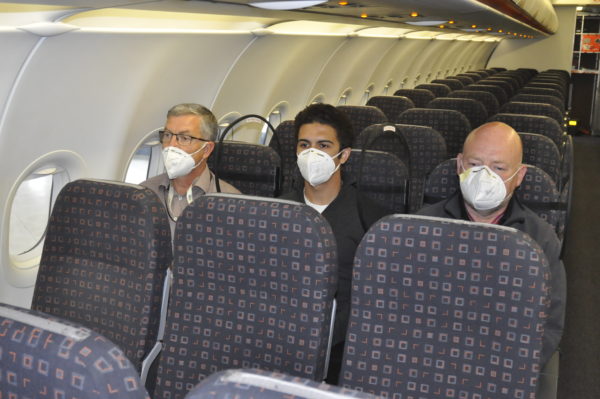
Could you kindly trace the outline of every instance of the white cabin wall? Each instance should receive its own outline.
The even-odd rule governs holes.
[[[492,55],[488,63],[488,67],[496,67],[501,66],[509,69],[524,68],[532,68],[542,71],[549,69],[559,69],[570,71],[571,67],[573,43],[575,30],[576,14],[576,10],[574,6],[556,6],[555,8],[559,21],[559,28],[557,33],[549,37],[543,37],[539,39],[521,40],[503,40]]]

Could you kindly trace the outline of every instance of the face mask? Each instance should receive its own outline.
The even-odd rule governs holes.
[[[333,158],[323,151],[316,149],[310,148],[302,151],[297,157],[297,164],[304,179],[313,186],[319,185],[329,180],[332,175],[339,168],[339,164],[336,168]],[[337,153],[334,157],[338,156],[341,152]]]
[[[520,168],[510,177],[504,180],[487,166],[484,165],[480,166],[476,166],[466,170],[462,167],[464,171],[459,175],[461,192],[466,202],[479,211],[484,211],[491,210],[500,206],[507,195],[505,183],[511,180],[518,172]]]
[[[205,147],[206,143],[196,151],[190,154],[179,148],[171,146],[167,147],[162,150],[163,160],[169,179],[174,179],[188,174],[201,163],[201,161],[196,164],[192,156],[200,151]]]

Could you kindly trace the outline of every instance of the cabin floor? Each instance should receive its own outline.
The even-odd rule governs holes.
[[[567,276],[567,304],[565,330],[561,344],[561,354],[558,389],[558,399],[590,398],[600,398],[600,321],[600,256],[600,136],[575,136],[574,141],[574,150],[575,154],[573,199],[565,250],[563,258]]]

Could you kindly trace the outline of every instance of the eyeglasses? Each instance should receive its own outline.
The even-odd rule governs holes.
[[[176,134],[164,129],[159,130],[159,139],[162,144],[166,144],[170,142],[173,136],[175,135],[177,143],[181,145],[186,146],[191,144],[193,139],[206,142],[210,140],[208,140],[201,138],[194,137],[189,135],[180,133],[181,134]]]

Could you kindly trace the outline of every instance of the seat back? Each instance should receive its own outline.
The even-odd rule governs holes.
[[[376,124],[368,127],[362,131],[353,144],[353,148],[379,151],[391,153],[398,157],[403,162],[406,167],[410,170],[411,159],[410,154],[410,148],[406,139],[401,133],[397,132],[396,125],[392,124]]]
[[[295,135],[294,120],[287,120],[282,122],[277,126],[273,137],[277,136],[277,140],[272,138],[269,143],[269,147],[273,148],[278,154],[281,161],[281,193],[287,193],[292,189],[294,172],[297,168],[297,158],[296,153],[297,143]]]
[[[455,110],[414,108],[405,111],[399,116],[400,123],[425,126],[431,127],[440,133],[445,138],[448,154],[450,156],[454,156],[460,152],[464,141],[471,130],[470,124],[467,118],[461,113]]]
[[[303,378],[291,376],[286,374],[255,369],[235,369],[218,372],[212,375],[199,384],[186,395],[185,399],[223,399],[227,398],[244,399],[322,399],[326,398],[337,399],[353,398],[362,399],[377,399],[377,397],[363,392],[317,382]]]
[[[399,89],[394,92],[394,96],[403,96],[407,97],[414,103],[415,107],[419,107],[422,108],[426,106],[431,100],[435,98],[435,96],[430,90],[424,89],[419,89],[413,88],[415,89]]]
[[[375,96],[370,98],[367,102],[367,106],[373,106],[379,108],[386,116],[388,121],[392,123],[396,121],[398,117],[404,110],[415,107],[414,103],[408,97],[400,96]],[[360,131],[357,131],[356,134],[360,134]]]
[[[208,165],[217,176],[231,184],[244,194],[269,197],[277,197],[281,192],[282,181],[281,164],[281,158],[274,148],[264,145],[232,141],[224,141],[216,144],[214,151],[215,155],[208,158]]]
[[[498,121],[506,123],[518,132],[534,133],[541,134],[551,139],[556,144],[559,149],[562,148],[565,133],[561,126],[553,119],[549,117],[541,115],[532,115],[505,113],[499,113],[492,116],[487,121]]]
[[[486,91],[494,95],[498,101],[499,105],[503,104],[508,100],[508,96],[506,92],[500,87],[492,84],[481,84],[478,82],[469,86],[465,86],[464,90]]]
[[[388,120],[384,112],[380,109],[374,106],[363,106],[342,105],[335,107],[347,115],[353,127],[353,136],[357,137],[362,130],[373,124],[384,123],[388,121]]]
[[[415,89],[425,89],[430,91],[437,97],[443,97],[450,93],[452,89],[448,86],[444,84],[440,83],[425,83],[415,86]]]
[[[446,79],[455,79],[461,81],[461,82],[463,85],[463,87],[467,85],[475,83],[475,81],[472,77],[466,76],[457,75],[455,76],[447,76]]]
[[[512,97],[510,101],[525,102],[542,103],[549,104],[554,106],[558,109],[564,114],[565,110],[565,106],[563,102],[558,98],[554,96],[533,94],[527,94],[519,93]]]
[[[450,109],[458,111],[465,115],[469,121],[471,128],[475,128],[484,123],[488,117],[486,109],[482,103],[472,98],[462,98],[438,97],[431,101],[427,106],[427,108],[442,109]]]
[[[472,79],[474,83],[475,83],[483,78],[482,77],[480,74],[472,72],[466,72],[458,74],[455,76],[464,76],[468,77]]]
[[[470,398],[530,398],[534,396],[540,368],[540,355],[549,302],[548,293],[549,267],[543,251],[528,235],[514,229],[492,225],[411,215],[391,215],[380,220],[366,233],[356,252],[352,290],[353,299],[340,380],[341,386],[387,397]]]
[[[540,115],[547,116],[555,120],[560,126],[564,125],[564,117],[562,111],[553,105],[544,103],[523,102],[511,101],[503,105],[500,110],[500,113],[525,114],[532,115]]]
[[[407,206],[407,197],[409,173],[407,166],[395,155],[391,153],[378,151],[353,149],[350,157],[343,167],[342,175],[344,180],[357,183],[358,189],[363,192],[371,199],[383,207],[388,209],[395,213],[402,213],[406,212]]]
[[[82,399],[117,398],[145,399],[150,398],[139,378],[138,372],[118,346],[103,336],[78,324],[39,312],[0,304],[0,356],[2,360],[0,370],[0,398],[78,398]]]
[[[518,94],[524,94],[545,95],[552,96],[560,99],[563,104],[565,103],[565,98],[561,91],[554,89],[550,88],[546,88],[532,87],[525,86],[520,90]]]
[[[468,98],[476,100],[483,104],[487,111],[487,115],[490,116],[498,113],[500,105],[497,99],[494,95],[490,93],[485,91],[471,90],[466,90],[456,90],[450,93],[447,97],[456,98]]]
[[[231,368],[257,368],[288,373],[297,376],[318,380],[323,379],[334,296],[337,285],[337,255],[335,239],[328,223],[317,211],[304,204],[276,199],[223,194],[206,194],[186,208],[177,222],[174,243],[173,285],[166,325],[164,348],[159,362],[155,397],[183,398],[198,382],[215,372]]]
[[[32,309],[69,320],[82,325],[108,338],[121,348],[136,368],[141,369],[143,360],[149,355],[159,337],[158,333],[163,297],[164,282],[172,260],[171,237],[167,213],[154,192],[144,187],[122,183],[93,180],[77,180],[67,184],[58,195],[49,222],[32,302]]]
[[[501,88],[504,92],[506,95],[506,101],[515,94],[518,89],[517,88],[513,88],[513,85],[504,80],[486,78],[477,82],[478,84],[491,85],[497,86]]]
[[[449,87],[451,90],[455,90],[462,89],[465,85],[461,80],[453,78],[447,78],[445,79],[436,79],[431,81],[431,83],[438,83],[443,84]]]
[[[561,175],[560,171],[561,165],[561,157],[558,149],[553,141],[549,138],[540,134],[528,133],[519,133],[523,146],[523,163],[530,164],[539,167],[547,173],[560,188],[561,184]]]

